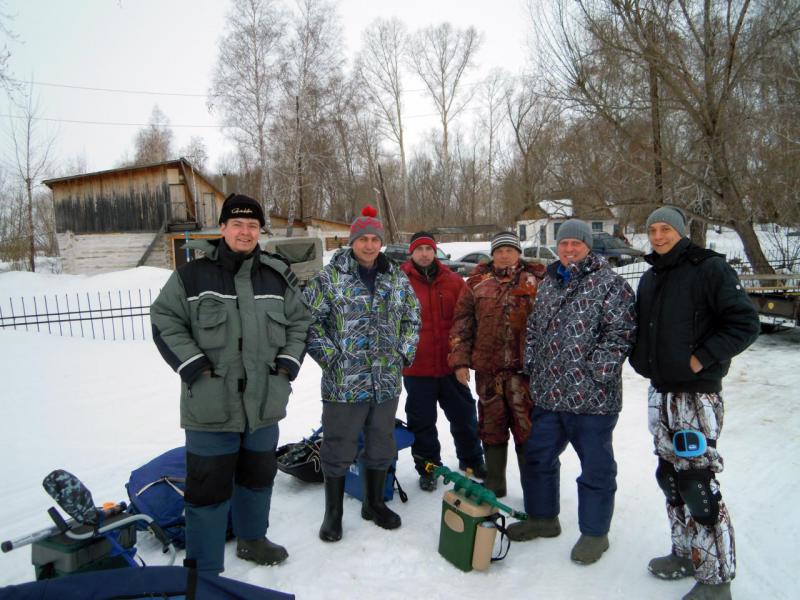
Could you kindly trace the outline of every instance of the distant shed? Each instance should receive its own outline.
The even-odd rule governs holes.
[[[194,258],[194,253],[184,248],[186,240],[219,237],[218,219],[224,199],[224,194],[184,158],[154,164],[128,167],[45,180],[44,184],[52,190],[57,234],[64,272],[74,274],[90,274],[132,268],[143,265],[172,269]],[[293,235],[298,236],[309,235],[323,238],[327,250],[346,244],[349,236],[349,223],[307,216],[302,219],[293,219]],[[284,236],[288,225],[287,216],[271,213],[271,235]]]
[[[140,264],[170,268],[175,265],[175,238],[185,236],[184,232],[216,229],[224,194],[184,158],[154,164],[128,167],[51,179],[43,182],[52,190],[57,234],[65,273],[92,273],[134,267]]]

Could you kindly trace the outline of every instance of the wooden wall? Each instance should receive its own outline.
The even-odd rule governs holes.
[[[165,211],[170,211],[170,195],[165,166],[149,169],[138,169],[134,171],[114,171],[83,178],[52,183],[52,187],[55,211],[57,232],[71,231],[77,233],[155,231],[159,229],[165,216]]]

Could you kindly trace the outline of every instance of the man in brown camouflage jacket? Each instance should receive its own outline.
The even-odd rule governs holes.
[[[478,434],[485,448],[487,472],[485,486],[501,498],[506,494],[506,467],[509,430],[513,436],[518,458],[522,460],[521,450],[530,431],[530,414],[532,406],[527,377],[522,371],[527,320],[533,306],[538,284],[545,272],[544,266],[522,262],[519,238],[513,232],[500,232],[491,239],[492,262],[476,267],[457,303],[450,338],[449,364],[462,384],[468,385],[470,368],[476,371],[476,390],[479,397],[478,412]]]

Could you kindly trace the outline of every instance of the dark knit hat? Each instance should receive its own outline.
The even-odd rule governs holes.
[[[593,244],[593,236],[591,226],[583,220],[577,219],[569,219],[560,225],[556,237],[556,243],[560,242],[565,239],[576,239],[585,243],[591,251]]]
[[[231,218],[242,218],[257,219],[262,227],[265,225],[265,219],[263,209],[259,203],[254,199],[248,196],[241,194],[231,193],[225,200],[222,207],[219,219],[220,225]]]
[[[670,205],[665,205],[653,211],[648,217],[646,221],[646,227],[649,228],[654,223],[662,222],[666,223],[675,229],[682,237],[686,237],[686,217],[684,212],[678,207]]]
[[[384,237],[384,229],[382,223],[377,217],[377,210],[373,207],[367,204],[362,211],[361,215],[352,222],[350,230],[349,245],[356,239],[362,236],[371,234],[376,236],[383,241]]]
[[[409,253],[413,253],[415,248],[422,245],[430,245],[435,251],[438,246],[434,237],[430,232],[424,231],[420,231],[413,234],[409,246]]]
[[[503,246],[509,246],[514,248],[521,253],[522,250],[519,238],[514,232],[504,231],[495,234],[491,239],[491,249],[490,254],[493,254],[496,249]]]

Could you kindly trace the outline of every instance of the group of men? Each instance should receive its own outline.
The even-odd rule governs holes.
[[[181,423],[186,435],[186,556],[202,570],[221,573],[229,512],[240,558],[262,564],[280,564],[289,554],[266,537],[279,426],[305,351],[322,367],[322,465],[326,506],[318,537],[330,543],[342,539],[344,476],[357,456],[362,460],[364,493],[360,516],[387,530],[400,527],[402,519],[383,502],[387,472],[395,457],[394,427],[402,386],[406,386],[406,419],[415,439],[412,450],[421,490],[437,488],[429,466],[442,463],[436,424],[439,405],[448,419],[460,468],[480,479],[498,497],[505,496],[508,441],[513,438],[528,520],[509,526],[509,538],[519,541],[559,536],[559,456],[570,443],[581,461],[578,481],[579,538],[570,555],[575,563],[592,564],[608,549],[617,473],[612,441],[622,402],[622,365],[628,357],[636,371],[650,379],[649,419],[658,457],[657,480],[665,494],[672,533],[672,552],[649,563],[651,573],[667,580],[693,575],[698,582],[684,598],[729,598],[735,565],[733,529],[715,477],[724,467],[716,446],[722,422],[721,382],[734,356],[745,349],[758,335],[758,317],[723,256],[695,245],[686,237],[686,217],[678,207],[660,206],[646,221],[653,252],[637,293],[592,248],[592,227],[574,218],[561,224],[557,234],[558,260],[546,267],[523,261],[519,237],[502,231],[491,239],[491,262],[477,267],[466,282],[435,258],[436,239],[424,230],[411,237],[409,260],[397,267],[381,251],[385,230],[371,206],[352,222],[349,241],[301,291],[288,265],[258,248],[258,237],[265,220],[259,203],[245,195],[233,194],[226,199],[220,215],[221,239],[189,242],[206,256],[180,267],[169,279],[151,310],[154,340],[163,357],[181,377]],[[474,370],[478,412],[469,388],[470,370]]]

